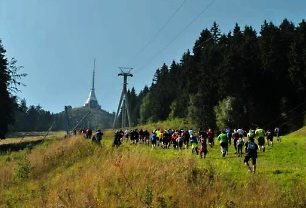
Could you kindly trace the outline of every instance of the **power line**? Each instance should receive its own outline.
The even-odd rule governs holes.
[[[200,13],[193,18],[176,36],[164,47],[153,56],[153,58],[151,58],[149,62],[148,62],[142,66],[141,67],[137,67],[135,71],[134,69],[134,74],[138,69],[142,69],[143,68],[150,63],[157,57],[165,50],[174,42],[191,26],[194,22],[198,20],[201,16],[202,15],[216,2],[216,0],[212,0],[207,6],[202,9]]]
[[[133,59],[134,59],[140,55],[146,48],[154,42],[159,35],[166,27],[176,15],[181,9],[187,0],[183,0],[181,4],[176,9],[168,19],[159,29],[149,41],[137,52]]]

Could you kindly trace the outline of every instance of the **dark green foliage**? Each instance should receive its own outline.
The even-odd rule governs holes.
[[[52,124],[54,119],[54,115],[48,111],[45,111],[40,105],[36,106],[30,105],[32,106],[27,107],[25,99],[22,99],[19,104],[16,105],[14,113],[15,115],[15,121],[14,125],[11,126],[10,131],[15,132],[32,132],[47,131],[50,127]]]
[[[23,84],[18,80],[27,74],[19,74],[19,69],[22,67],[17,67],[16,65],[17,61],[13,57],[9,63],[5,55],[5,50],[0,39],[0,117],[0,139],[4,139],[6,134],[8,130],[9,125],[14,123],[14,108],[16,105],[16,97],[13,96],[12,93],[18,91],[18,86]]]
[[[13,118],[11,109],[13,104],[11,98],[10,100],[10,95],[8,89],[9,82],[10,78],[7,59],[5,57],[5,50],[2,45],[0,40],[0,101],[1,99],[0,106],[0,113],[1,117],[0,122],[0,139],[6,138],[5,137],[5,135],[8,129],[8,124],[13,122]]]
[[[137,96],[134,88],[133,88],[127,92],[128,100],[130,107],[131,124],[133,125],[137,124],[138,120],[140,116],[140,105],[139,98]]]
[[[200,127],[209,128],[229,126],[234,127],[242,127],[261,126],[265,128],[272,128],[279,125],[284,131],[296,129],[304,125],[306,102],[306,24],[304,20],[296,26],[286,19],[278,27],[271,22],[264,21],[258,36],[253,27],[245,26],[242,30],[238,24],[234,26],[233,31],[227,34],[222,34],[215,21],[210,29],[204,29],[201,33],[199,39],[195,41],[192,54],[188,51],[183,54],[180,63],[173,62],[170,67],[165,64],[156,71],[152,84],[141,98],[131,94],[134,101],[138,100],[139,104],[135,104],[140,113],[138,119],[132,119],[141,123],[176,118],[189,118]],[[221,110],[227,98],[235,99],[230,102],[232,108],[222,114]]]

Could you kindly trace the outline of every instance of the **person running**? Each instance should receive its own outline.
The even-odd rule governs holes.
[[[277,126],[274,130],[274,133],[276,137],[278,142],[281,142],[280,131],[280,130]]]
[[[214,133],[210,128],[207,133],[208,141],[211,147],[215,146],[214,145]]]
[[[171,139],[173,146],[174,149],[176,149],[178,145],[177,142],[178,135],[178,131],[177,130],[173,132],[172,135]]]
[[[180,130],[178,133],[178,136],[176,140],[178,149],[181,150],[182,150],[183,144],[183,134]]]
[[[149,145],[150,141],[150,134],[148,130],[145,130],[144,133],[144,138],[145,144]]]
[[[228,139],[227,135],[225,131],[223,131],[219,134],[218,139],[220,143],[221,151],[223,157],[225,157],[225,156],[228,152]]]
[[[101,130],[97,130],[96,132],[92,137],[92,141],[98,144],[99,145],[101,145],[102,135],[103,137],[103,132]]]
[[[193,134],[192,129],[191,129],[188,131],[183,131],[183,135],[184,145],[187,150],[189,146],[189,142],[192,137],[189,132],[191,130],[192,136]]]
[[[124,133],[121,129],[120,131],[116,131],[115,134],[113,145],[113,146],[118,147],[122,144],[122,141],[121,141],[124,135]]]
[[[87,139],[91,139],[92,137],[92,132],[93,134],[92,129],[88,128],[86,131],[86,137]]]
[[[207,133],[207,132],[201,128],[200,128],[198,133],[201,138],[201,136],[206,140],[207,140],[207,136],[208,138]]]
[[[249,171],[253,173],[255,173],[256,169],[256,164],[257,154],[258,146],[255,142],[253,137],[248,140],[245,145],[245,155],[244,164],[247,166]],[[252,167],[250,167],[249,162],[250,159],[252,159]]]
[[[237,149],[237,153],[238,157],[242,157],[243,152],[242,151],[244,143],[244,139],[240,138],[237,140],[237,145],[236,143]]]
[[[240,128],[236,130],[238,131],[237,132],[239,136],[239,138],[242,138],[242,140],[246,132],[241,128]]]
[[[255,132],[255,134],[257,137],[259,150],[263,150],[261,151],[265,152],[265,131],[261,128],[257,128]]]
[[[139,136],[138,129],[134,129],[134,131],[133,129],[130,136],[131,144],[135,144],[136,145],[137,144],[139,140]]]
[[[273,132],[271,130],[267,130],[266,135],[267,143],[269,147],[270,143],[272,147],[273,145]]]
[[[203,137],[201,134],[200,139],[200,157],[202,160],[204,154],[204,158],[205,158],[208,152],[207,148],[206,137]]]
[[[199,154],[198,147],[198,141],[195,135],[194,135],[190,138],[190,142],[192,149],[192,153],[194,153],[194,152],[198,155]]]
[[[126,140],[130,140],[129,139],[131,132],[129,129],[126,129],[124,132],[124,136]]]
[[[160,144],[161,133],[160,129],[158,129],[154,132],[156,133],[157,141],[157,146],[161,145]]]
[[[155,148],[156,146],[157,141],[157,137],[155,131],[153,131],[150,137],[152,146],[152,148]]]
[[[139,141],[142,143],[146,142],[144,140],[144,133],[143,129],[140,129],[139,132]]]
[[[163,148],[165,149],[169,148],[170,141],[171,139],[171,135],[168,130],[165,130],[163,134]]]
[[[190,138],[194,136],[194,134],[192,129],[191,127],[188,131],[188,135],[189,133]]]
[[[239,135],[236,129],[234,129],[234,132],[232,134],[233,142],[235,150],[235,154],[237,154],[238,151],[237,146],[238,143],[237,142],[239,138]]]
[[[227,128],[225,131],[227,135],[228,139],[229,146],[230,144],[231,146],[231,142],[232,132],[230,128]]]

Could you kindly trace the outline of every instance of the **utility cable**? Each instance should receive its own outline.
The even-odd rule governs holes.
[[[166,27],[176,15],[181,9],[187,0],[183,0],[181,4],[176,9],[168,19],[158,30],[150,40],[136,53],[133,59],[133,60],[137,58],[146,48],[154,42],[159,35]]]
[[[164,47],[155,54],[150,60],[150,61],[140,67],[138,67],[133,71],[135,72],[136,70],[144,68],[149,63],[150,63],[157,57],[180,37],[188,28],[204,14],[216,1],[217,0],[212,0],[207,6],[202,9],[200,13],[193,18],[176,36]]]

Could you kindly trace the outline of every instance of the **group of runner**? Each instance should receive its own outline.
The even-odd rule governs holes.
[[[255,173],[256,167],[257,150],[265,152],[265,144],[273,146],[273,141],[274,135],[280,142],[280,132],[278,127],[273,130],[265,130],[261,128],[251,129],[248,132],[240,128],[231,130],[230,127],[224,130],[216,133],[211,129],[206,130],[200,129],[196,133],[193,129],[183,130],[185,129],[175,130],[169,129],[165,130],[161,129],[156,129],[151,132],[141,129],[127,130],[123,131],[123,130],[116,131],[113,145],[119,147],[124,139],[128,141],[132,144],[142,143],[151,146],[153,148],[160,147],[166,149],[172,147],[178,150],[191,148],[192,153],[199,155],[201,158],[205,158],[208,152],[208,145],[212,148],[215,144],[215,136],[220,144],[221,154],[224,158],[228,153],[228,147],[233,143],[235,154],[242,158],[243,152],[243,147],[245,147],[244,162],[251,172]],[[252,161],[252,166],[249,165],[250,158]],[[258,144],[254,143],[257,138]]]
[[[99,129],[94,132],[93,131],[93,130],[89,128],[87,129],[84,128],[79,130],[79,134],[83,135],[84,138],[89,139],[96,143],[96,144],[101,145],[102,138],[103,134],[103,132]],[[76,132],[74,132],[74,135],[76,135]]]

